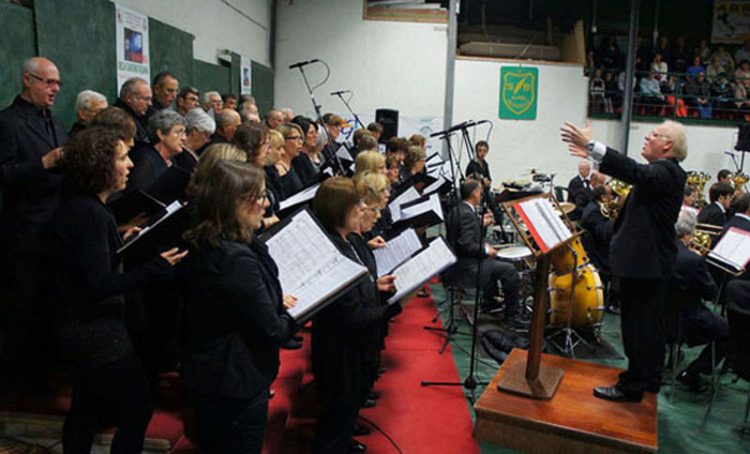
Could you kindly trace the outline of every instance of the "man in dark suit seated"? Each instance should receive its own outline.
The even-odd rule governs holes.
[[[658,393],[661,385],[661,375],[664,363],[665,341],[662,318],[667,287],[666,282],[677,253],[674,228],[681,206],[687,176],[678,163],[687,157],[687,141],[684,127],[673,121],[664,121],[646,136],[641,155],[649,164],[641,164],[593,139],[591,125],[581,128],[567,122],[562,129],[562,140],[568,144],[571,155],[581,158],[590,158],[599,164],[600,171],[633,186],[625,205],[615,222],[610,250],[610,265],[613,277],[620,281],[621,325],[623,344],[628,361],[628,369],[622,373],[614,386],[594,388],[594,395],[599,398],[620,402],[640,402],[644,392]]]
[[[677,254],[673,270],[668,282],[668,288],[682,290],[695,296],[688,301],[684,301],[681,313],[682,333],[689,346],[705,345],[715,341],[715,358],[716,364],[727,355],[729,336],[729,327],[726,320],[713,312],[705,306],[702,300],[712,300],[716,297],[717,287],[704,257],[688,249],[690,243],[694,234],[696,221],[694,214],[683,210],[675,226],[676,234]],[[676,377],[680,382],[688,386],[691,391],[700,392],[705,388],[699,374],[710,374],[712,370],[711,345],[707,345],[696,359]],[[673,300],[666,304],[677,304]]]
[[[595,188],[592,192],[592,199],[585,207],[579,226],[587,232],[588,238],[584,243],[588,255],[592,262],[596,267],[604,284],[605,289],[610,280],[609,249],[612,238],[613,220],[606,217],[602,214],[602,205],[608,204],[612,199],[612,190],[606,185],[602,185]]]
[[[584,160],[579,163],[578,168],[578,174],[570,180],[568,187],[568,202],[576,204],[576,210],[572,212],[569,216],[571,220],[579,220],[582,214],[582,208],[578,208],[580,203],[583,207],[590,200],[591,186],[590,180],[591,166],[588,160]],[[583,199],[579,193],[583,190]],[[582,203],[582,199],[586,200]]]
[[[734,204],[736,211],[734,215],[724,224],[722,235],[730,228],[734,227],[745,231],[750,232],[750,194],[746,193],[742,193],[736,197]]]
[[[35,57],[25,61],[22,68],[22,90],[10,106],[0,112],[0,186],[4,206],[0,216],[0,334],[0,391],[22,387],[33,392],[44,390],[44,371],[50,358],[53,305],[50,297],[51,283],[54,269],[46,231],[58,205],[61,176],[56,166],[63,153],[61,147],[66,138],[66,133],[61,124],[50,112],[62,85],[58,68],[47,58]]]
[[[513,265],[496,260],[497,250],[487,244],[480,243],[481,229],[493,223],[491,212],[482,216],[478,211],[482,195],[482,185],[477,181],[469,178],[462,184],[460,189],[462,200],[457,206],[452,209],[447,218],[448,237],[459,259],[455,266],[458,272],[465,276],[476,276],[481,261],[480,285],[483,289],[485,310],[493,311],[498,309],[498,304],[491,302],[498,293],[497,280],[501,280],[505,304],[505,321],[516,323],[522,316],[518,293],[520,286],[520,279]]]
[[[728,183],[714,183],[709,190],[709,196],[710,204],[703,207],[698,215],[697,222],[701,224],[707,224],[719,227],[723,227],[727,220],[726,212],[731,203],[732,196],[734,192],[733,188]]]

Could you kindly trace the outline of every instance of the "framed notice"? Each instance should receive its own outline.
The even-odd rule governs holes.
[[[240,59],[240,94],[252,94],[252,61],[249,57],[241,56]]]
[[[715,0],[713,6],[713,11],[712,34],[711,39],[712,43],[719,43],[742,44],[745,40],[750,39],[750,1],[746,0]]]
[[[133,77],[139,77],[150,82],[149,30],[148,16],[116,4],[116,45],[117,67],[117,93],[125,81]]]
[[[500,71],[500,88],[499,111],[499,118],[503,119],[526,120],[535,120],[537,112],[538,88],[538,68],[518,67],[503,66]]]

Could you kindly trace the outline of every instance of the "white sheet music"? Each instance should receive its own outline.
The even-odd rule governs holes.
[[[428,169],[436,166],[440,166],[444,163],[442,159],[438,153],[434,153],[427,157],[425,161],[425,165]]]
[[[433,276],[439,273],[456,262],[456,258],[446,243],[443,237],[437,237],[428,247],[394,270],[392,274],[396,275],[395,285],[397,290],[395,295],[388,300],[389,303],[394,303],[408,295]]]
[[[341,144],[341,145],[336,152],[336,155],[342,160],[348,161],[353,161],[351,154],[349,152],[343,144]]]
[[[545,198],[536,198],[520,203],[519,205],[536,231],[540,239],[544,244],[542,249],[546,251],[553,248],[558,244],[572,237],[572,233],[556,213],[550,200]]]
[[[403,220],[410,219],[424,213],[431,211],[435,213],[443,221],[443,213],[438,194],[433,193],[427,200],[405,208],[401,208],[401,215],[399,220]]]
[[[440,176],[437,176],[437,180],[428,186],[423,189],[423,195],[427,195],[440,189],[440,188],[446,181],[446,180],[442,175],[438,175]]]
[[[708,257],[728,265],[738,271],[744,270],[746,265],[750,259],[750,233],[744,231],[733,227],[728,230],[712,250],[708,253]]]
[[[308,211],[304,210],[296,214],[289,223],[266,242],[270,253],[279,268],[279,279],[284,293],[298,297],[296,306],[288,311],[295,319],[308,314],[323,302],[328,300],[354,280],[368,272],[366,268],[342,255],[314,220]]]
[[[320,185],[321,184],[316,184],[299,192],[280,202],[279,206],[279,210],[283,210],[290,207],[303,203],[313,199]]]
[[[422,244],[413,228],[409,228],[394,238],[387,242],[385,247],[373,250],[373,254],[376,261],[378,273],[378,278],[387,274],[422,248]]]
[[[390,210],[393,223],[401,219],[401,213],[400,206],[411,201],[418,199],[420,196],[419,192],[412,186],[411,186],[389,203],[388,208]]]

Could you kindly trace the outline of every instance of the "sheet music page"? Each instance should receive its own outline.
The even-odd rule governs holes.
[[[396,222],[401,219],[401,213],[400,206],[411,201],[418,199],[420,195],[416,189],[412,186],[411,186],[397,197],[389,203],[388,208],[390,210],[393,222]]]
[[[446,182],[446,180],[442,175],[438,175],[437,180],[425,188],[423,190],[423,194],[426,195],[436,191]]]
[[[539,198],[538,204],[540,211],[543,212],[543,216],[550,219],[550,224],[560,242],[564,241],[572,237],[572,233],[568,227],[561,218],[551,200],[546,198]]]
[[[340,145],[336,152],[336,155],[342,160],[348,161],[352,161],[352,157],[349,153],[347,149],[342,145]]]
[[[422,248],[422,244],[413,228],[409,228],[387,242],[385,247],[373,250],[373,254],[375,258],[379,277],[387,274]]]
[[[743,270],[750,259],[750,234],[734,227],[729,229],[712,250],[708,254],[709,257],[730,265],[737,270]]]
[[[368,272],[366,268],[342,255],[314,220],[308,211],[304,210],[296,214],[289,223],[266,242],[270,253],[279,268],[279,279],[284,293],[298,297],[297,305],[288,311],[296,320],[306,314],[321,303],[327,300],[360,276]]]
[[[547,250],[554,248],[556,245],[572,236],[572,234],[565,224],[559,218],[556,214],[550,201],[546,199],[538,198],[519,203],[519,205],[527,217],[539,237],[538,239],[542,241]]]
[[[283,210],[289,207],[297,205],[308,201],[313,199],[320,185],[319,183],[318,183],[293,195],[279,203],[279,210]]]
[[[423,202],[408,207],[401,210],[401,215],[399,220],[403,220],[412,218],[427,212],[432,211],[442,220],[444,220],[442,209],[440,202],[439,195],[434,192],[428,199]]]
[[[446,243],[443,237],[437,237],[428,247],[394,270],[392,274],[396,276],[395,284],[396,288],[396,294],[387,300],[389,304],[395,303],[416,289],[433,276],[439,273],[456,262],[456,258]]]

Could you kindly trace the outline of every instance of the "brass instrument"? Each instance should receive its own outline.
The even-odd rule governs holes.
[[[687,184],[691,186],[695,189],[696,193],[696,203],[695,201],[696,208],[701,208],[706,205],[706,201],[704,197],[704,189],[707,182],[711,180],[711,176],[707,172],[701,171],[687,171]]]
[[[732,179],[734,186],[735,191],[744,191],[744,186],[750,179],[747,175],[742,172],[737,172],[732,175]]]
[[[723,228],[708,224],[697,224],[691,240],[690,247],[692,249],[697,253],[704,256],[711,250],[714,237],[718,238],[721,234]]]
[[[607,183],[615,196],[609,203],[603,204],[600,205],[600,212],[604,217],[612,220],[616,219],[628,196],[633,186],[616,179],[612,179]]]

